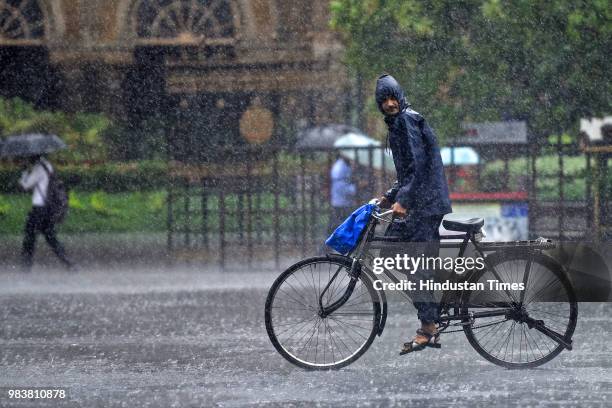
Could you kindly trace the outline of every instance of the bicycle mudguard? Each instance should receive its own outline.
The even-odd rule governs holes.
[[[379,337],[381,336],[385,326],[387,317],[387,303],[386,294],[384,290],[377,290],[381,307],[381,316],[378,325],[378,329],[377,334]],[[367,275],[371,279],[372,283],[376,278],[372,276],[371,272],[366,268],[362,268],[360,272]]]
[[[381,318],[380,318],[378,331],[377,333],[379,337],[381,336],[385,326],[387,317],[387,305],[386,296],[384,291],[378,291],[380,292],[381,300]]]

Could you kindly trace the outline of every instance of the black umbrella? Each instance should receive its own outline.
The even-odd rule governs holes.
[[[25,134],[23,135],[17,135],[8,137],[0,146],[0,157],[14,157],[33,156],[46,153],[50,153],[67,147],[65,143],[56,135],[35,134]]]
[[[296,147],[299,149],[326,148],[333,148],[335,141],[347,134],[351,133],[363,135],[363,132],[351,126],[340,124],[328,124],[330,125],[313,126],[315,127],[308,128],[298,133]]]

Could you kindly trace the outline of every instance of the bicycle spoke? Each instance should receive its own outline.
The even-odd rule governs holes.
[[[339,341],[341,342],[349,353],[349,355],[352,351],[346,344],[342,338],[343,337],[337,336]],[[332,337],[335,332],[333,328],[331,327],[331,323],[328,323],[328,325],[332,334]],[[336,342],[334,339],[334,343],[338,344]]]
[[[284,280],[277,284],[274,300],[267,306],[266,319],[271,316],[271,326],[276,340],[284,352],[301,363],[313,366],[332,366],[347,361],[371,342],[375,333],[376,324],[374,318],[377,312],[374,306],[374,295],[371,288],[365,285],[362,279],[358,279],[348,300],[330,315],[322,318],[319,314],[319,298],[327,286],[323,299],[324,304],[329,305],[341,299],[349,286],[350,278],[347,267],[328,261],[322,261],[305,264],[288,275]]]
[[[330,317],[330,318],[341,325],[343,325],[348,328],[352,330],[352,331],[365,339],[367,339],[368,338],[356,329],[356,328],[369,330],[368,328],[354,324],[339,320],[331,316]]]
[[[296,289],[287,281],[287,285],[292,289],[299,299],[298,299],[294,297],[293,300],[300,302],[300,300],[302,304],[306,306],[307,305],[311,302],[305,297]],[[289,297],[289,293],[285,291],[285,292]]]
[[[536,366],[549,360],[561,351],[564,347],[558,340],[573,332],[575,325],[576,307],[571,299],[572,293],[562,279],[559,271],[551,269],[547,263],[540,262],[536,254],[518,255],[513,259],[504,259],[504,255],[500,254],[496,257],[491,269],[495,269],[499,278],[507,282],[522,282],[526,285],[520,297],[524,300],[519,304],[502,305],[498,300],[507,298],[504,291],[496,291],[492,293],[468,293],[461,313],[467,314],[468,310],[476,313],[477,323],[463,327],[468,337],[478,352],[497,364],[512,367]],[[493,310],[499,310],[503,307],[507,308],[506,321],[489,327],[488,323],[499,321],[499,317],[477,317],[478,312]],[[477,282],[485,282],[492,274],[488,269],[477,278]],[[509,291],[514,298],[517,291]]]
[[[303,329],[308,326],[309,322],[310,323],[314,318],[316,323],[316,317],[318,316],[312,316],[312,317],[304,321],[297,324],[299,324],[301,323],[301,325],[298,330],[296,330],[294,334],[288,338],[287,339],[287,340],[291,339],[294,335],[296,335]],[[288,328],[278,334],[277,337],[280,337],[280,335],[288,331],[291,328]]]
[[[286,292],[283,290],[280,289],[278,290],[286,294],[291,300],[288,301],[301,305],[307,308],[311,308],[312,307],[298,300],[291,296]]]

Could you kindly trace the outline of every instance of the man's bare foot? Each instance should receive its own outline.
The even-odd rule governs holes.
[[[421,330],[426,333],[431,335],[437,332],[435,323],[422,323],[421,326]],[[420,343],[427,343],[430,339],[424,335],[418,334],[417,335],[414,340],[415,342]]]
[[[417,330],[417,334],[411,342],[405,343],[401,351],[400,350],[400,355],[416,351],[422,350],[426,347],[440,348],[441,346],[438,341],[439,337],[435,323],[429,324],[422,324],[421,328]]]

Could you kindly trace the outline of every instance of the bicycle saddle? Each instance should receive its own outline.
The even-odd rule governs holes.
[[[483,227],[484,223],[484,218],[472,218],[467,220],[462,221],[456,220],[443,220],[442,224],[444,228],[451,231],[472,232],[477,232]]]

